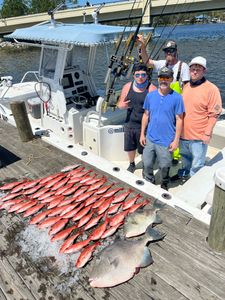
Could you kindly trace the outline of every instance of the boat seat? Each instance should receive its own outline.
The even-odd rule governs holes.
[[[124,110],[116,109],[115,111],[109,110],[106,112],[101,114],[100,126],[113,125],[123,125],[125,121],[126,115],[126,111]],[[94,126],[98,126],[99,122],[99,118],[100,114],[98,112],[94,111],[90,111],[86,117],[85,118],[85,122],[89,122]]]

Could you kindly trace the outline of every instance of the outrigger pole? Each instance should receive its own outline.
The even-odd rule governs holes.
[[[106,111],[108,105],[110,100],[111,95],[114,93],[114,86],[116,79],[122,75],[127,76],[129,71],[129,69],[131,73],[133,66],[134,62],[134,58],[131,55],[133,49],[142,23],[142,20],[147,8],[151,2],[151,0],[147,0],[142,14],[136,29],[134,33],[130,39],[128,39],[128,41],[125,49],[126,49],[119,59],[117,59],[117,54],[119,50],[122,40],[125,29],[124,30],[122,36],[121,36],[115,53],[111,58],[110,64],[108,68],[107,74],[105,80],[106,85],[107,83],[106,90],[106,97],[103,110]],[[113,77],[110,84],[108,86],[107,82],[108,83],[114,62],[117,62],[117,66],[113,71]],[[117,103],[110,103],[110,107],[115,107]]]

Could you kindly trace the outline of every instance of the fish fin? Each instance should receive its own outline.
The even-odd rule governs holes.
[[[147,249],[149,248],[145,246],[144,249],[144,251],[142,259],[139,265],[139,267],[144,267],[148,266],[153,263],[153,260],[149,249]]]
[[[159,215],[156,215],[155,219],[153,223],[156,224],[161,224],[162,222],[162,220]]]
[[[159,199],[155,199],[153,203],[153,208],[156,209],[157,209],[157,211],[164,208],[166,205],[166,204],[161,202]]]
[[[153,229],[151,225],[147,227],[146,232],[147,238],[148,236],[148,241],[153,241],[162,240],[166,235],[166,233],[161,233],[155,229]]]

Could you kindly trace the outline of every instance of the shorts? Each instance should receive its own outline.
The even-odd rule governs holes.
[[[133,151],[137,150],[139,154],[142,154],[143,152],[143,148],[140,143],[140,135],[141,129],[139,128],[130,128],[126,126],[124,126],[124,151]]]

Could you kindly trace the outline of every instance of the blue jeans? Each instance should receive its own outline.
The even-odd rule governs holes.
[[[153,172],[154,168],[154,164],[157,158],[159,167],[160,173],[160,183],[163,184],[167,184],[169,181],[169,172],[172,160],[172,154],[168,149],[167,147],[161,146],[151,142],[150,140],[146,139],[146,144],[143,151],[143,157],[142,155],[143,165],[143,177],[148,181],[155,183],[155,178]]]
[[[181,176],[193,176],[198,170],[204,166],[206,158],[206,154],[208,145],[199,140],[188,140],[180,139],[180,153],[182,157],[182,169],[178,169],[178,175]]]

